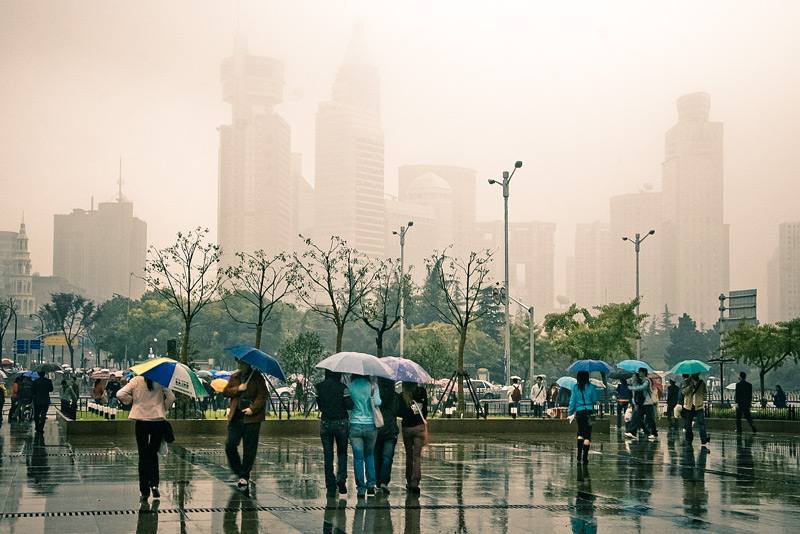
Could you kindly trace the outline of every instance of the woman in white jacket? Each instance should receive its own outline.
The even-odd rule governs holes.
[[[129,418],[136,421],[135,426],[135,432],[139,455],[138,469],[141,500],[147,500],[152,492],[154,499],[160,498],[160,493],[158,489],[159,477],[158,451],[168,425],[166,421],[166,411],[174,402],[175,396],[172,391],[151,380],[137,375],[125,386],[117,392],[117,397],[122,403],[132,405]]]

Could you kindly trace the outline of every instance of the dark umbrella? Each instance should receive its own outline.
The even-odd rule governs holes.
[[[614,369],[607,363],[601,360],[585,359],[587,360],[579,360],[573,363],[567,370],[569,372],[576,373],[580,371],[608,373],[614,372]]]
[[[33,368],[32,371],[50,373],[50,372],[63,371],[62,366],[58,364],[51,362],[44,362],[46,363],[41,363]]]
[[[235,358],[249,364],[252,367],[262,372],[275,377],[285,382],[286,379],[278,361],[273,358],[262,351],[251,346],[236,346],[223,349],[229,354]]]
[[[608,374],[608,378],[616,380],[626,380],[632,377],[634,373],[630,371],[624,370],[619,370]]]

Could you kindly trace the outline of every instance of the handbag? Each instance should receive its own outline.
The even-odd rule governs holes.
[[[381,428],[384,424],[384,420],[381,412],[379,408],[375,404],[373,395],[374,393],[374,383],[371,387],[370,402],[372,407],[373,413],[373,417],[374,423],[376,428]]]

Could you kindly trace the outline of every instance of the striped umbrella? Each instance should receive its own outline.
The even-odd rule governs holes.
[[[149,360],[131,367],[131,371],[146,378],[148,378],[176,392],[182,393],[194,398],[207,397],[208,393],[194,372],[185,365],[170,358],[162,357]]]

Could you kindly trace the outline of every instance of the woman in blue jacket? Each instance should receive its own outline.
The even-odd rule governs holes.
[[[374,448],[377,437],[377,429],[374,424],[372,401],[376,407],[380,407],[382,403],[378,387],[366,377],[352,373],[349,388],[350,394],[354,407],[350,414],[350,421],[349,438],[353,455],[354,472],[358,498],[364,498],[365,494],[374,495],[376,480],[374,458]]]
[[[577,383],[572,386],[572,391],[568,411],[568,416],[575,416],[577,424],[577,460],[587,463],[592,429],[590,419],[594,406],[598,401],[597,388],[589,382],[589,372],[580,370],[577,374]]]

